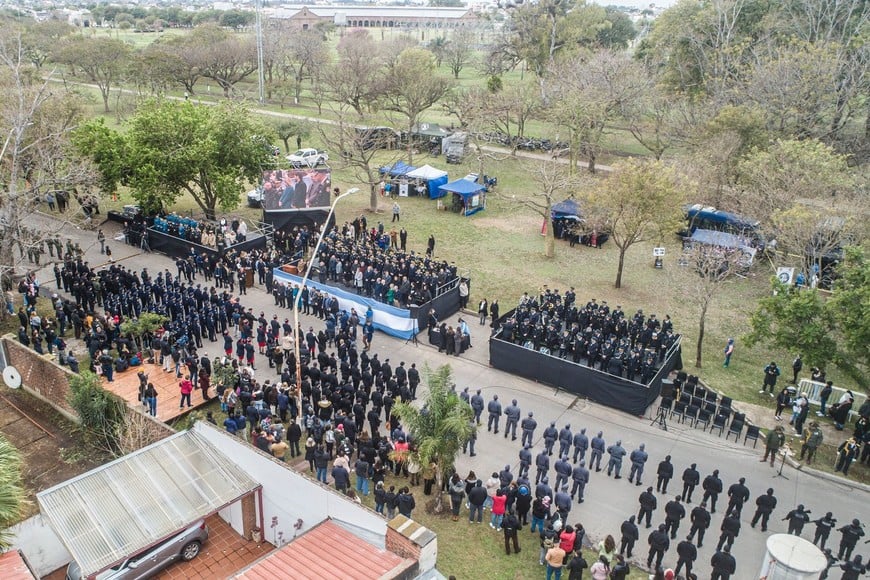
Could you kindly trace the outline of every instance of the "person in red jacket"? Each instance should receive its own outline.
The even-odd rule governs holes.
[[[501,489],[499,489],[493,498],[491,522],[489,526],[499,531],[500,531],[505,512],[507,497]]]
[[[179,383],[181,398],[179,406],[180,409],[184,407],[185,401],[187,402],[187,406],[188,408],[192,406],[191,401],[191,394],[193,390],[193,385],[188,376]]]

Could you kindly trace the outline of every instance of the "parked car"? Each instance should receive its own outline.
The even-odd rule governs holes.
[[[298,150],[292,154],[288,155],[286,158],[294,168],[305,167],[315,167],[326,163],[329,158],[326,152],[311,148],[304,148]]]
[[[204,520],[201,520],[182,532],[155,546],[150,547],[136,555],[130,557],[121,563],[96,575],[96,580],[137,580],[150,578],[178,560],[187,561],[192,560],[198,556],[204,542],[208,539],[209,531]],[[74,561],[68,565],[66,573],[66,580],[83,580],[80,566]]]
[[[254,208],[258,208],[262,207],[264,195],[262,187],[259,187],[247,192],[247,202],[249,207]]]

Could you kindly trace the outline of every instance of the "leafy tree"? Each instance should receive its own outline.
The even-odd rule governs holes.
[[[129,45],[119,40],[103,37],[90,38],[81,36],[70,36],[58,44],[52,58],[56,62],[68,65],[73,70],[80,70],[86,75],[88,80],[98,86],[103,100],[104,112],[109,112],[109,95],[112,87],[121,82],[125,74],[130,61],[132,50]]]
[[[627,48],[629,44],[637,35],[637,31],[631,18],[623,11],[613,6],[607,6],[605,9],[605,20],[609,25],[601,28],[597,35],[598,43],[605,48],[617,50],[623,50]]]
[[[270,131],[253,117],[243,105],[226,102],[216,106],[199,105],[189,102],[152,100],[141,106],[131,121],[124,139],[125,147],[114,147],[119,138],[115,132],[94,126],[93,122],[83,127],[82,142],[96,142],[96,150],[106,156],[93,161],[110,176],[123,175],[135,196],[147,209],[170,206],[183,192],[188,192],[205,213],[208,219],[214,219],[217,206],[228,211],[238,205],[240,192],[247,183],[258,180],[264,167],[270,164]]]
[[[818,290],[814,289],[801,289],[784,285],[775,277],[772,281],[772,294],[759,300],[757,309],[750,318],[751,330],[744,339],[749,347],[762,343],[791,352],[796,351],[801,353],[806,364],[823,368],[840,359],[837,340],[832,331],[835,326],[835,320]]]
[[[289,36],[285,66],[286,70],[292,74],[294,81],[294,93],[295,103],[299,102],[303,81],[315,74],[317,70],[327,65],[330,57],[327,47],[322,35],[314,31],[295,31]]]
[[[451,82],[437,73],[434,56],[428,51],[416,48],[409,48],[401,53],[395,65],[388,71],[383,86],[384,108],[400,114],[406,118],[409,136],[419,119],[421,114],[443,98],[451,90]],[[413,143],[409,138],[408,147],[408,162],[413,164]]]
[[[169,319],[167,316],[149,312],[144,312],[137,318],[128,320],[121,325],[121,333],[132,335],[143,348],[150,343],[155,331],[163,326]]]
[[[738,183],[746,193],[741,196],[744,206],[751,209],[754,215],[769,216],[761,223],[770,239],[776,239],[781,246],[795,254],[807,256],[806,271],[810,272],[813,252],[806,251],[815,246],[821,253],[837,247],[855,227],[863,226],[863,220],[846,219],[854,215],[854,203],[861,204],[862,197],[853,190],[854,180],[848,169],[845,156],[838,154],[830,146],[812,139],[798,141],[779,140],[766,149],[753,149],[738,165]],[[843,222],[833,227],[822,227],[832,221]],[[826,247],[818,247],[821,241]]]
[[[454,469],[456,457],[465,441],[469,439],[476,429],[472,422],[473,416],[471,408],[451,389],[452,383],[451,369],[447,364],[432,372],[427,371],[428,392],[420,409],[410,403],[400,402],[393,407],[393,412],[404,424],[414,443],[415,449],[412,456],[415,462],[422,466],[435,465],[436,482],[434,511],[439,514],[443,509],[442,489],[444,475]]]
[[[236,30],[240,30],[249,27],[254,21],[255,15],[252,11],[234,10],[228,10],[222,12],[218,21],[220,26]]]
[[[838,271],[840,277],[835,283],[833,298],[828,301],[827,305],[837,323],[841,337],[839,344],[844,353],[837,365],[867,389],[868,385],[867,372],[870,367],[870,353],[867,348],[870,343],[870,318],[867,313],[870,302],[870,263],[863,248],[859,247],[846,247],[844,253],[844,260]]]
[[[289,142],[291,138],[296,137],[298,142],[310,136],[310,128],[306,122],[292,119],[287,119],[277,125],[276,130],[278,137],[283,141],[287,154],[291,151]]]
[[[45,20],[47,21],[36,22],[27,27],[26,33],[22,35],[22,44],[25,52],[33,65],[38,69],[49,59],[57,44],[73,32],[74,28],[65,22],[54,20]]]
[[[650,239],[659,239],[676,229],[682,218],[681,204],[683,196],[677,175],[673,168],[657,161],[630,160],[616,167],[612,176],[602,181],[586,197],[586,207],[589,215],[587,222],[598,226],[598,231],[607,232],[619,250],[619,254],[615,288],[621,288],[625,255],[629,248],[638,243]]]
[[[0,549],[6,550],[10,548],[11,535],[7,531],[9,527],[18,522],[20,516],[26,500],[25,490],[22,478],[22,462],[19,450],[9,442],[4,435],[0,435]]]
[[[534,3],[524,3],[513,11],[506,33],[499,38],[497,51],[502,54],[504,59],[516,63],[524,62],[541,80],[559,56],[571,55],[581,48],[595,44],[598,33],[610,25],[606,22],[604,9],[594,4],[588,4],[583,0],[544,0]],[[545,88],[542,80],[541,89]]]

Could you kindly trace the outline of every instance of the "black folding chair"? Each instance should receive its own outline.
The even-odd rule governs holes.
[[[723,396],[720,401],[719,404],[721,407],[730,408],[732,407],[732,398]]]
[[[746,417],[745,413],[735,412],[731,421],[733,425],[733,423],[745,423],[746,419]]]
[[[715,417],[712,424],[710,428],[710,433],[712,434],[714,430],[719,430],[719,436],[721,437],[723,431],[727,423],[727,417],[720,414]]]
[[[728,432],[726,435],[726,441],[733,433],[735,436],[735,444],[738,440],[742,432],[744,426],[744,422],[732,421]]]
[[[700,408],[694,405],[690,405],[686,410],[681,420],[681,423],[684,423],[686,419],[689,419],[694,428]]]
[[[708,402],[712,402],[714,403],[716,402],[718,398],[718,394],[714,391],[708,391],[705,398]]]
[[[684,401],[677,401],[674,406],[673,410],[671,412],[671,418],[675,415],[679,416],[682,419],[686,413],[687,405]]]
[[[694,425],[696,427],[700,426],[703,422],[703,429],[706,430],[710,423],[713,414],[704,409],[700,411]]]
[[[748,440],[753,440],[753,448],[755,448],[760,437],[760,428],[754,425],[750,425],[747,429],[746,434],[744,440],[744,446]]]
[[[674,400],[671,398],[662,398],[659,408],[659,414],[661,414],[664,408],[666,414],[669,415],[673,408]]]
[[[702,406],[703,410],[708,412],[711,417],[715,415],[717,407],[714,403],[707,402]]]
[[[685,391],[681,393],[679,401],[683,403],[687,406],[691,404],[692,398],[692,396],[687,393]]]

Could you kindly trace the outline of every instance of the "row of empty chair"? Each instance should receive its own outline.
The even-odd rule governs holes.
[[[752,425],[746,426],[746,418],[745,413],[736,412],[731,409],[732,398],[722,397],[717,403],[718,395],[714,392],[705,390],[704,398],[689,393],[688,388],[683,388],[677,401],[670,397],[663,397],[659,409],[660,415],[665,414],[672,419],[676,416],[682,424],[688,422],[695,428],[709,429],[711,433],[718,430],[720,438],[726,432],[726,440],[733,434],[737,443],[740,436],[744,436],[744,445],[748,440],[752,440],[755,448],[760,435],[759,427]]]

